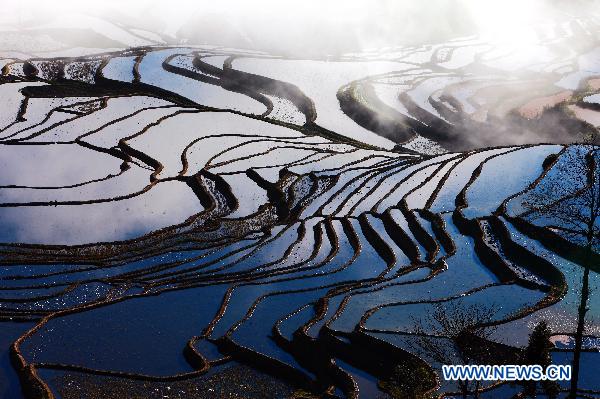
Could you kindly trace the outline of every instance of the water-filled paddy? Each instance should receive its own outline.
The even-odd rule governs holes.
[[[584,349],[579,387],[587,396],[600,393],[591,371],[598,363],[600,159],[598,135],[598,19],[587,17],[553,29],[525,30],[529,40],[519,45],[484,35],[320,57],[303,57],[176,41],[145,30],[87,20],[95,36],[107,32],[105,49],[63,46],[24,54],[0,50],[0,358],[0,398],[189,397],[263,397],[268,386],[274,399],[307,393],[343,398],[399,397],[400,380],[420,381],[422,393],[457,396],[458,384],[439,380],[440,364],[456,362],[521,362],[520,354],[537,324],[545,320],[553,337],[552,360],[563,365],[572,361],[578,320],[583,320]],[[483,384],[480,397],[513,397],[522,387]],[[465,334],[484,351],[471,357]],[[578,310],[582,303],[589,308],[584,318]]]

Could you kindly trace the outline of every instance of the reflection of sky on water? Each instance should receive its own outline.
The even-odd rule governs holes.
[[[399,71],[411,68],[408,64],[389,62],[332,62],[241,58],[233,61],[233,67],[242,71],[265,76],[278,80],[291,83],[298,87],[314,102],[317,115],[317,123],[324,127],[354,139],[385,148],[392,148],[395,144],[390,140],[379,136],[357,124],[341,111],[338,99],[336,95],[340,87],[355,80],[392,71]]]
[[[0,176],[0,202],[6,206],[0,208],[0,217],[2,224],[0,231],[0,242],[42,243],[47,244],[75,244],[128,239],[161,228],[183,222],[190,216],[202,210],[198,198],[186,184],[181,182],[161,182],[144,193],[150,182],[149,178],[151,171],[132,163],[127,170],[121,171],[122,159],[75,144],[0,145],[0,166],[3,172]],[[115,198],[123,198],[132,195],[136,196],[118,201],[110,201]],[[73,201],[89,202],[93,201],[99,203],[73,204]]]
[[[199,200],[188,186],[180,182],[164,182],[158,184],[149,191],[133,198],[120,201],[85,205],[29,206],[0,209],[0,218],[3,224],[0,234],[0,242],[44,243],[49,244],[76,244],[130,239],[151,231],[183,222],[189,217],[202,210]]]
[[[600,390],[600,379],[598,379],[597,368],[600,361],[600,353],[595,351],[591,352],[581,352],[579,384],[587,389],[595,391]],[[572,364],[573,352],[552,352],[552,364],[567,365]],[[570,386],[570,382],[560,382],[561,387],[567,390]]]
[[[537,241],[529,240],[511,225],[506,223],[513,238],[516,242],[526,246],[528,250],[548,260],[561,271],[565,277],[568,289],[564,298],[557,303],[523,318],[500,326],[493,334],[493,338],[510,345],[524,346],[527,341],[529,332],[538,323],[543,320],[547,322],[554,333],[566,333],[570,334],[575,332],[577,320],[577,311],[580,301],[582,279],[584,268],[556,255],[545,248]],[[600,335],[600,275],[591,270],[589,283],[590,295],[588,306],[589,310],[586,316],[586,334]]]
[[[21,398],[21,387],[19,383],[18,377],[11,364],[9,354],[9,347],[20,335],[26,332],[29,328],[33,327],[34,323],[25,323],[3,322],[0,325],[0,398]]]
[[[58,361],[67,364],[76,364],[99,369],[111,369],[115,367],[118,371],[134,372],[150,375],[170,375],[178,373],[189,372],[193,370],[181,354],[184,345],[191,337],[198,333],[199,326],[208,323],[219,306],[226,287],[222,285],[201,288],[173,291],[162,295],[128,300],[108,306],[101,307],[67,317],[53,319],[50,323],[49,328],[36,335],[22,348],[35,357],[37,361]],[[69,342],[72,347],[79,348],[75,351],[65,351],[61,345],[53,345],[57,342]]]
[[[265,106],[245,95],[228,91],[219,86],[206,83],[170,72],[166,72],[163,68],[163,63],[171,56],[179,54],[189,54],[193,49],[179,48],[163,50],[153,52],[143,58],[138,67],[143,83],[147,83],[157,87],[166,89],[188,98],[197,103],[213,107],[227,109],[233,109],[245,112],[259,115],[266,111]],[[177,65],[173,62],[169,62],[168,65]],[[199,71],[195,71],[199,75],[203,76]]]
[[[111,174],[119,174],[122,161],[117,158],[73,144],[68,145],[24,145],[18,146],[0,145],[0,167],[3,171],[0,175],[0,187],[12,185],[34,187],[54,187],[69,186],[92,180],[102,179]],[[7,202],[3,196],[7,194],[4,190],[0,188],[0,201]]]

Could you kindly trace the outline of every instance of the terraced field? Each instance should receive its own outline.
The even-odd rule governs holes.
[[[421,371],[422,393],[462,396],[460,385],[440,379],[441,364],[465,361],[465,335],[455,336],[439,326],[435,314],[462,318],[467,339],[481,349],[468,357],[472,363],[516,362],[535,325],[544,319],[554,334],[554,362],[568,364],[572,355],[584,277],[589,288],[579,392],[581,398],[600,396],[598,380],[590,371],[597,367],[600,330],[600,217],[600,157],[597,126],[600,67],[596,20],[592,18],[538,31],[537,53],[519,65],[514,50],[470,37],[445,43],[354,54],[328,61],[283,58],[255,52],[206,46],[148,46],[81,57],[5,57],[0,80],[0,221],[0,340],[11,352],[2,352],[0,380],[15,385],[14,368],[26,398],[216,397],[208,380],[243,364],[278,379],[271,397],[391,397],[390,383],[398,367]],[[477,387],[480,397],[512,397],[523,389],[520,385],[488,384]]]

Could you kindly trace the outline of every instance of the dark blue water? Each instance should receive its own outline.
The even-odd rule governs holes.
[[[18,377],[11,364],[9,354],[9,348],[16,339],[34,325],[33,323],[0,322],[0,399],[18,399],[23,398],[20,387]]]

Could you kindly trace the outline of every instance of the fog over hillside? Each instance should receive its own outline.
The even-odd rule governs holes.
[[[569,16],[587,18],[599,12],[596,2],[591,0],[553,1],[432,0],[423,2],[386,0],[366,2],[356,0],[344,1],[285,1],[263,0],[249,2],[241,0],[223,2],[178,0],[168,2],[152,0],[86,2],[71,0],[64,0],[53,2],[35,0],[26,2],[9,2],[3,5],[3,12],[0,16],[0,28],[3,32],[0,50],[27,49],[32,51],[57,48],[61,42],[80,47],[101,48],[144,45],[148,43],[191,44],[207,44],[258,50],[287,55],[306,56],[333,55],[376,47],[407,45],[437,42],[463,36],[478,35],[505,40],[515,40],[530,28]]]

